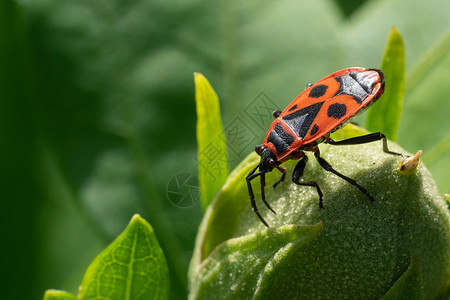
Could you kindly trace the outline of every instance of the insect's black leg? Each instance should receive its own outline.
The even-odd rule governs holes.
[[[265,177],[265,173],[261,173],[260,177],[261,187],[261,196],[262,200],[267,207],[275,214],[277,213],[271,208],[271,207],[266,200],[265,193],[265,184],[266,186]]]
[[[309,158],[305,155],[297,164],[295,168],[294,169],[292,177],[292,181],[298,185],[315,187],[319,196],[319,207],[323,209],[323,194],[319,186],[315,181],[301,182],[299,180],[302,176],[304,172],[308,159]]]
[[[258,211],[255,200],[255,198],[252,187],[251,183],[252,182],[250,181],[264,173],[261,172],[255,173],[258,167],[259,167],[259,163],[255,168],[250,171],[246,178],[248,189],[249,194],[252,207],[254,211],[263,224],[267,227],[269,227],[267,223],[262,217]]]
[[[330,139],[326,142],[333,145],[347,145],[362,144],[371,142],[379,140],[382,140],[383,144],[383,150],[386,154],[387,153],[394,155],[403,156],[405,155],[395,152],[393,152],[388,149],[387,140],[385,136],[385,135],[380,132],[375,132],[377,133],[371,133],[363,136],[355,137],[339,141],[335,141],[331,139]]]
[[[281,173],[282,171],[282,175],[280,179],[273,184],[273,187],[276,188],[276,186],[285,180],[286,174],[286,168],[284,166],[280,165],[275,167],[278,169]]]
[[[319,151],[315,151],[314,153],[317,160],[321,167],[325,169],[327,171],[331,172],[336,175],[347,181],[349,183],[355,186],[363,193],[368,197],[371,202],[375,201],[374,199],[365,188],[360,185],[356,182],[356,180],[350,178],[340,173],[333,169],[333,168],[326,160],[321,157]]]
[[[254,194],[253,191],[250,180],[251,181],[255,177],[257,176],[254,176],[255,171],[256,171],[259,166],[259,163],[257,166],[250,171],[246,178],[247,183],[248,187],[248,190],[250,198],[252,205],[252,207],[256,207]]]

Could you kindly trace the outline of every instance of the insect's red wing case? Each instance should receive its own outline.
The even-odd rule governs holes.
[[[347,68],[329,75],[307,89],[293,100],[273,123],[268,132],[265,142],[277,123],[282,123],[283,127],[285,131],[295,133],[296,140],[289,148],[288,152],[279,155],[279,159],[284,157],[297,148],[301,146],[315,141],[331,132],[359,113],[363,111],[380,96],[382,92],[380,90],[383,79],[379,70],[373,70],[362,68]],[[361,85],[365,86],[369,85],[369,90],[365,89]]]

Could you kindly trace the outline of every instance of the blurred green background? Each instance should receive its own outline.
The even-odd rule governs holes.
[[[1,0],[0,5],[0,112],[2,223],[1,286],[4,299],[39,299],[47,288],[64,289],[75,293],[84,271],[95,256],[123,230],[133,214],[138,213],[151,223],[170,265],[172,299],[184,299],[187,292],[186,273],[202,213],[198,201],[190,205],[173,205],[169,199],[170,182],[180,173],[197,175],[193,72],[201,72],[208,78],[220,97],[225,134],[229,139],[229,167],[234,166],[261,141],[270,122],[269,109],[283,108],[309,83],[313,83],[332,72],[348,66],[379,67],[390,29],[395,25],[403,35],[406,49],[406,89],[398,142],[409,152],[424,151],[424,160],[434,175],[442,194],[450,191],[450,87],[448,76],[450,72],[450,2],[443,0],[346,1],[342,0],[290,1],[267,1],[135,0],[129,1],[45,0],[25,1]]]

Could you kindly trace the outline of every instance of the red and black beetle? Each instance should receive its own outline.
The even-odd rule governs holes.
[[[368,69],[355,67],[341,70],[329,75],[313,85],[308,85],[306,89],[289,104],[282,112],[278,111],[272,112],[275,118],[266,135],[263,144],[256,146],[255,151],[262,157],[258,164],[246,177],[251,203],[254,211],[265,226],[270,227],[258,211],[251,183],[252,180],[259,176],[261,184],[261,196],[264,203],[274,214],[275,212],[265,199],[265,174],[276,168],[282,173],[281,179],[274,183],[274,188],[286,178],[286,168],[280,164],[288,160],[300,160],[294,169],[292,177],[293,182],[302,186],[310,186],[316,188],[319,198],[319,206],[323,209],[323,194],[318,184],[314,181],[300,182],[300,178],[303,174],[308,158],[303,151],[312,151],[320,166],[345,180],[356,187],[373,202],[374,198],[370,195],[368,191],[354,180],[338,172],[324,159],[320,155],[318,144],[323,142],[333,145],[347,145],[368,143],[379,140],[383,140],[383,151],[395,155],[403,155],[395,152],[389,151],[386,136],[379,132],[369,134],[340,141],[335,141],[330,138],[330,134],[345,125],[354,117],[360,114],[381,97],[385,88],[384,73],[378,69]]]

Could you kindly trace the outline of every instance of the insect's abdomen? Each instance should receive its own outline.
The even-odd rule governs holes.
[[[305,143],[309,143],[342,127],[353,118],[363,112],[379,98],[384,91],[384,74],[378,70],[368,70],[366,71],[352,72],[331,78],[326,79],[317,84],[328,84],[329,87],[332,87],[333,92],[336,90],[335,94],[330,98],[326,97],[323,98],[323,104],[319,112],[310,127],[310,131],[303,139]]]

